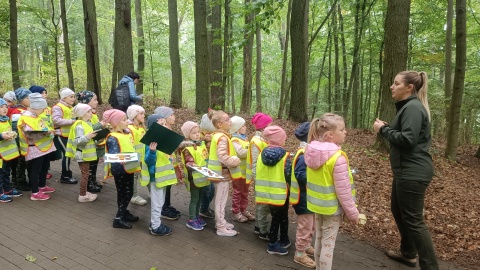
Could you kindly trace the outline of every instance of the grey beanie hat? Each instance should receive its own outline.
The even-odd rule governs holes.
[[[166,118],[173,114],[174,114],[174,112],[172,108],[164,106],[159,106],[161,107],[157,107],[154,111],[154,115],[155,114],[160,116],[160,118]]]
[[[41,94],[37,93],[32,93],[34,94],[29,94],[28,96],[30,100],[30,108],[33,109],[45,109],[48,105],[45,99],[43,98],[42,98]]]

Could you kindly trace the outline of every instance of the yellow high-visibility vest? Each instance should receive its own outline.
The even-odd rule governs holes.
[[[46,122],[44,123],[48,123],[48,128],[49,130],[53,130],[55,128],[53,127],[52,114],[51,116],[52,112],[51,107],[46,107],[43,112],[38,116]]]
[[[289,198],[289,202],[294,205],[298,204],[298,203],[300,199],[300,189],[299,187],[297,178],[296,178],[294,170],[299,156],[304,154],[306,148],[302,148],[297,151],[297,152],[292,163],[292,168],[291,181]]]
[[[339,203],[335,189],[333,174],[335,164],[338,158],[342,155],[347,159],[347,163],[349,163],[347,155],[342,151],[340,150],[332,156],[328,161],[319,168],[315,170],[307,167],[307,209],[313,212],[324,215],[334,215],[338,210]],[[353,177],[350,170],[350,167],[348,166],[349,177],[351,186],[351,190],[352,197],[356,197],[356,191]]]
[[[132,134],[132,136],[134,140],[134,144],[135,152],[137,152],[138,153],[140,162],[144,161],[143,160],[144,152],[145,148],[145,144],[141,143],[140,140],[142,139],[146,132],[144,127],[135,125],[131,123],[128,127]]]
[[[58,103],[54,106],[57,106],[61,108],[63,116],[62,114],[62,117],[64,119],[73,119],[72,107],[67,106],[61,103]],[[70,131],[70,129],[72,125],[65,125],[67,126],[62,126],[58,128],[60,131],[61,136],[64,137],[68,138]]]
[[[99,119],[98,115],[96,113],[92,113],[92,116],[91,121],[92,125],[96,124],[100,122]]]
[[[173,161],[171,155],[168,155],[160,151],[156,150],[155,178],[155,184],[157,188],[161,188],[167,186],[175,184],[179,181],[176,179],[175,169],[173,165]],[[141,177],[140,182],[142,186],[147,186],[150,182],[150,174],[146,162],[141,162]]]
[[[258,158],[256,166],[255,194],[256,203],[261,204],[268,204],[277,206],[281,206],[285,204],[287,198],[288,190],[288,186],[286,182],[285,175],[285,169],[286,161],[289,156],[289,152],[286,152],[283,158],[274,166],[266,166],[263,162],[261,157]]]
[[[72,126],[70,132],[67,143],[66,150],[66,156],[74,159],[77,149],[82,151],[82,159],[85,161],[92,161],[97,160],[96,146],[94,140],[90,139],[86,145],[82,147],[78,147],[73,144],[74,140],[76,137],[76,128],[79,124],[83,127],[84,131],[84,136],[92,132],[93,132],[93,128],[86,122],[82,120],[77,120]]]
[[[106,141],[111,136],[115,137],[119,143],[120,153],[134,153],[135,151],[133,145],[133,137],[129,134],[125,134],[117,132],[113,132],[106,136]],[[130,162],[125,162],[123,165],[125,171],[130,174],[140,171],[139,161],[132,161]],[[105,175],[104,177],[105,179],[112,176],[110,163],[105,163],[104,168]],[[105,149],[108,154],[108,146],[106,145]]]
[[[20,155],[18,149],[15,139],[11,139],[13,140],[1,140],[0,143],[0,156],[1,156],[0,160],[3,160],[8,161],[18,157]],[[0,122],[0,134],[7,131],[12,131],[12,127],[8,121],[4,122]]]
[[[212,138],[210,148],[208,164],[208,168],[213,171],[222,176],[222,169],[223,165],[218,159],[217,155],[217,151],[218,143],[221,137],[225,136],[228,141],[228,155],[233,157],[236,153],[232,143],[229,137],[225,134],[221,132],[216,132],[212,134]],[[233,180],[237,180],[242,179],[241,171],[239,166],[234,168],[228,168],[229,171]],[[219,181],[219,179],[213,178],[208,178],[209,180],[214,181]]]
[[[237,137],[232,137],[231,141],[239,143],[242,147],[242,148],[247,149],[249,148],[249,141],[241,139]],[[246,163],[247,158],[246,157],[244,158],[240,158],[241,161],[240,165],[240,169],[242,174],[242,179],[246,179]]]
[[[29,145],[26,137],[23,130],[23,126],[28,125],[32,130],[37,131],[49,131],[48,123],[39,117],[26,115],[22,114],[22,115],[19,119],[17,124],[19,133],[19,137],[20,151],[21,155],[25,156],[28,154],[29,146],[37,147],[40,151],[45,152],[51,148],[53,144],[53,140],[51,136],[47,135],[37,140],[33,140],[34,145]]]
[[[268,144],[259,137],[258,136],[254,136],[251,140],[249,145],[249,149],[247,153],[246,168],[246,183],[249,184],[254,180],[253,177],[253,166],[252,147],[254,146],[258,148],[260,153],[264,148],[268,146]]]
[[[206,147],[205,142],[202,141],[201,145],[196,145],[196,149],[192,146],[184,148],[191,154],[194,159],[195,164],[200,167],[204,167],[207,165],[208,157],[208,151]],[[209,185],[210,183],[206,176],[195,170],[192,170],[192,174],[193,182],[196,187],[203,187]],[[188,172],[183,152],[182,150],[181,157],[184,165],[183,166],[184,174],[188,177]],[[190,191],[190,185],[189,180],[185,181],[187,190]]]

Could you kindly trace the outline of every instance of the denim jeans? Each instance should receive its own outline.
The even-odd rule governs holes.
[[[425,181],[409,180],[396,178],[394,177],[392,185],[391,202],[391,210],[401,237],[401,242],[400,249],[403,255],[408,258],[415,258],[418,251],[419,259],[419,264],[421,269],[439,269],[431,237],[427,227],[424,221],[423,214],[425,193],[430,181]]]

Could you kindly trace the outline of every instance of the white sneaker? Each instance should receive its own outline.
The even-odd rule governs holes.
[[[229,230],[233,230],[234,229],[234,225],[230,223],[226,222],[225,227],[225,228]],[[215,227],[217,230],[216,224]]]
[[[139,205],[143,205],[147,204],[147,201],[140,196],[134,196],[136,197],[132,197],[131,202],[132,203]]]
[[[217,233],[218,236],[236,236],[238,234],[237,231],[233,230],[230,230],[226,228],[222,228],[224,229],[217,229],[216,233]]]
[[[85,196],[83,196],[79,195],[78,200],[80,202],[91,202],[96,200],[97,196],[98,195],[94,194],[87,192]]]

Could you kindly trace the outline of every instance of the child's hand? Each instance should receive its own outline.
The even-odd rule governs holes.
[[[13,139],[13,136],[7,131],[3,132],[1,134],[3,140],[9,140]]]
[[[92,133],[88,133],[86,136],[87,138],[92,139],[97,135],[97,132],[90,132]]]
[[[100,124],[103,126],[101,127],[105,127],[107,124],[108,123],[102,120],[101,122],[100,120]]]
[[[155,151],[158,144],[155,142],[151,142],[149,146],[149,150],[151,151]]]

